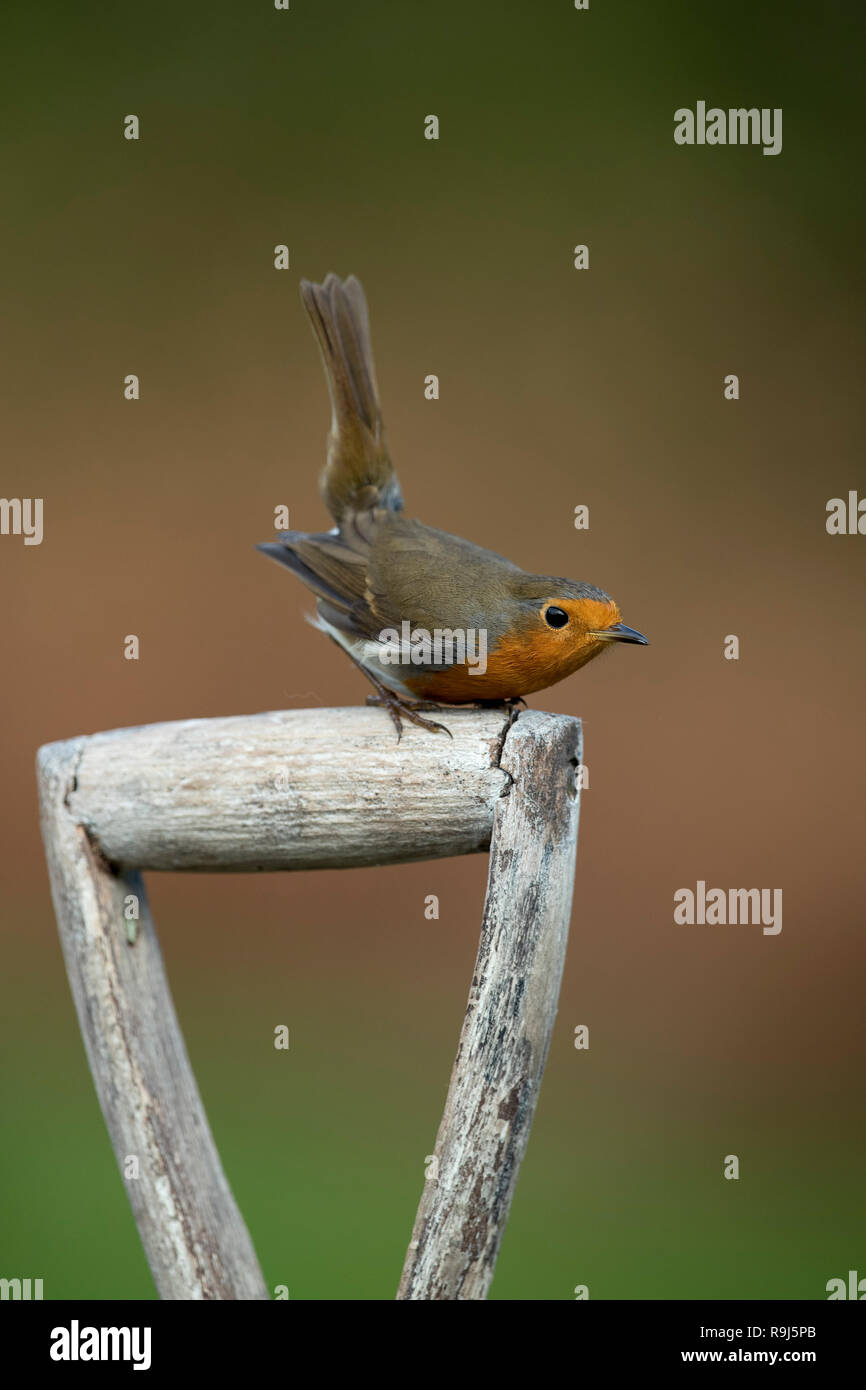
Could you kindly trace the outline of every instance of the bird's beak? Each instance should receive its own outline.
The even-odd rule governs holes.
[[[648,639],[635,630],[620,623],[603,630],[593,631],[588,634],[600,640],[614,640],[645,645],[649,644]]]

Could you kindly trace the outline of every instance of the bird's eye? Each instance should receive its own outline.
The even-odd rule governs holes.
[[[544,615],[546,621],[551,628],[559,629],[565,626],[569,620],[569,616],[567,612],[560,607],[551,605],[545,610]]]

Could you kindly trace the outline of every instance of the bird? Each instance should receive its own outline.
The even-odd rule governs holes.
[[[310,620],[337,643],[376,688],[368,702],[385,706],[400,739],[405,720],[434,732],[450,732],[445,725],[423,716],[451,705],[512,705],[570,675],[616,643],[647,645],[648,639],[623,623],[616,601],[597,586],[560,577],[528,573],[499,554],[405,516],[400,484],[387,447],[371,341],[369,313],[361,282],[352,274],[343,281],[331,272],[321,284],[302,279],[299,290],[319,347],[330,396],[331,420],[320,490],[335,527],[324,533],[286,532],[256,548],[292,571],[317,598],[317,616]]]

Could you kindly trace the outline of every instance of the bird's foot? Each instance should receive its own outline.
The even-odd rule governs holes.
[[[383,707],[387,710],[397,730],[398,743],[402,734],[402,717],[418,726],[434,732],[443,731],[453,738],[450,730],[443,724],[425,719],[419,712],[420,710],[433,711],[440,711],[442,707],[434,702],[408,700],[389,693],[383,693],[379,695],[367,696],[366,703],[371,706]]]
[[[397,700],[402,708],[406,710],[434,712],[440,712],[444,709],[442,705],[433,701],[418,700],[395,696],[391,697],[385,697],[377,695],[366,696],[366,704],[373,706],[385,706],[390,698]]]

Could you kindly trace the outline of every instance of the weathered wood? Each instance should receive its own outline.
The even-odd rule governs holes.
[[[500,765],[514,779],[508,795],[497,802],[479,952],[445,1108],[434,1150],[436,1163],[424,1188],[397,1298],[418,1300],[472,1300],[486,1297],[529,1134],[556,1014],[570,918],[579,808],[579,783],[574,773],[581,760],[581,728],[578,720],[529,711],[521,715],[506,737]]]
[[[526,711],[514,722],[505,710],[453,710],[442,716],[454,740],[408,726],[399,745],[383,711],[359,708],[284,712],[226,719],[185,721],[100,734],[42,748],[39,758],[40,801],[52,889],[66,963],[97,1091],[121,1168],[135,1157],[139,1173],[125,1182],[160,1295],[166,1298],[267,1298],[249,1238],[220,1165],[177,1024],[139,869],[281,869],[379,864],[492,849],[481,939],[467,1012],[436,1147],[438,1175],[425,1187],[398,1297],[409,1299],[479,1299],[486,1296],[528,1137],[557,1007],[570,912],[579,800],[580,724],[572,719]],[[141,918],[134,947],[124,939],[124,898],[136,895]]]
[[[68,807],[111,863],[141,870],[267,870],[342,867],[435,858],[484,851],[489,845],[495,807],[509,780],[497,764],[510,716],[505,710],[454,710],[437,717],[450,729],[453,739],[406,724],[399,744],[385,710],[363,707],[288,711],[218,719],[190,720],[100,733],[81,740]]]
[[[38,764],[41,816],[53,898],[64,957],[96,1089],[158,1292],[163,1299],[267,1299],[268,1295],[245,1224],[237,1208],[221,1166],[190,1065],[171,998],[143,886],[136,873],[112,873],[97,845],[70,810],[77,772],[89,742],[83,738],[41,749]],[[138,898],[140,917],[135,946],[127,944],[123,903],[129,894]]]

